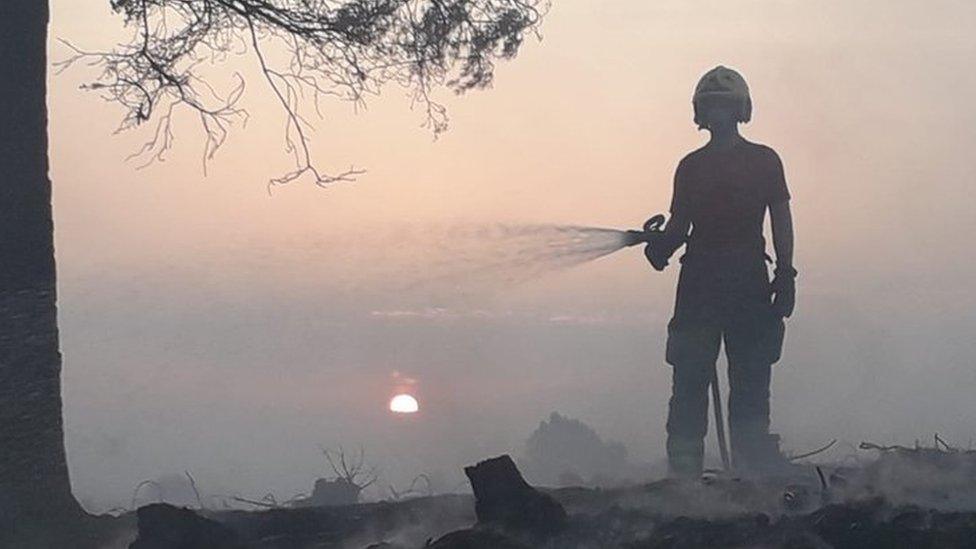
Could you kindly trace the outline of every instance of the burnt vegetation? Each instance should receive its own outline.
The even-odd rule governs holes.
[[[319,447],[332,475],[315,480],[313,492],[280,503],[270,494],[259,500],[231,496],[230,501],[247,505],[250,510],[230,507],[224,497],[224,509],[208,508],[189,472],[140,483],[134,494],[132,508],[105,526],[133,543],[128,547],[311,548],[419,549],[427,546],[442,549],[587,549],[716,548],[936,548],[971,547],[976,525],[976,450],[956,447],[936,434],[931,446],[880,445],[865,441],[841,459],[814,464],[801,461],[832,448],[837,441],[793,457],[793,467],[764,475],[740,475],[732,471],[709,471],[700,478],[635,481],[614,486],[543,488],[528,484],[510,456],[502,455],[464,468],[472,494],[433,494],[428,476],[419,474],[404,492],[389,488],[393,497],[371,501],[362,497],[363,490],[378,483],[379,475],[362,446],[355,452]],[[554,414],[542,426],[568,427],[586,441],[603,443],[586,424]],[[136,494],[144,486],[158,501],[135,509]],[[190,489],[182,504],[172,500],[177,483]],[[426,492],[417,489],[420,482],[426,483]]]
[[[58,63],[60,70],[82,62],[98,70],[96,78],[84,86],[123,108],[120,131],[151,123],[151,137],[133,156],[148,162],[162,159],[174,142],[174,115],[183,109],[194,115],[205,135],[204,165],[226,141],[231,124],[246,121],[248,114],[240,102],[247,84],[239,73],[224,87],[205,74],[206,68],[235,55],[251,55],[285,115],[285,141],[288,152],[294,155],[295,169],[270,181],[273,186],[306,177],[321,186],[352,179],[362,171],[353,168],[333,173],[318,168],[310,148],[308,110],[319,114],[320,101],[329,98],[361,104],[390,82],[404,88],[424,115],[424,125],[436,134],[448,129],[447,110],[433,98],[434,88],[445,87],[457,93],[486,87],[492,83],[496,61],[515,57],[527,35],[536,35],[548,3],[539,0],[112,0],[112,7],[133,31],[132,39],[110,51],[90,51],[66,42],[73,54]]]
[[[322,448],[322,452],[334,475],[332,479],[319,478],[315,482],[311,496],[300,504],[315,506],[321,506],[353,504],[359,502],[361,494],[365,489],[373,485],[378,479],[378,474],[375,467],[367,465],[363,448],[361,446],[357,456],[348,456],[342,447],[335,451]]]
[[[360,547],[366,549],[504,549],[536,549],[791,548],[795,549],[938,548],[972,547],[976,529],[976,512],[971,511],[975,484],[973,452],[948,447],[885,447],[865,443],[865,448],[878,451],[878,457],[856,467],[829,465],[800,467],[783,476],[743,477],[732,475],[708,475],[700,479],[667,479],[609,489],[589,488],[538,489],[527,484],[509,456],[496,457],[465,468],[474,495],[446,495],[352,505],[270,509],[258,512],[228,511],[197,514],[160,503],[144,507],[138,511],[138,537],[130,547]]]

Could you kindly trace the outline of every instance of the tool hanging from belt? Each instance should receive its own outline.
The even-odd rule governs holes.
[[[654,268],[659,271],[663,271],[668,264],[668,258],[657,252],[659,247],[664,245],[665,232],[664,227],[667,218],[662,214],[657,214],[646,221],[642,226],[642,230],[628,230],[626,245],[631,246],[639,244],[646,244],[645,255]],[[710,382],[710,386],[715,423],[715,428],[720,455],[724,471],[729,471],[731,466],[726,436],[721,394],[717,369],[717,365],[713,363]],[[767,254],[766,259],[770,260]]]

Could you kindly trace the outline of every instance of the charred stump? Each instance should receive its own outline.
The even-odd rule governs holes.
[[[465,473],[469,480],[476,500],[475,509],[479,525],[500,528],[507,531],[529,534],[535,537],[547,537],[556,533],[565,527],[568,517],[562,506],[551,497],[538,491],[526,482],[509,455],[502,455],[465,468]]]

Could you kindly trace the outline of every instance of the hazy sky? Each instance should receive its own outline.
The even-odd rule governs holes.
[[[142,131],[113,135],[122,112],[77,87],[95,75],[80,67],[50,80],[51,139],[69,459],[76,492],[95,509],[126,503],[139,480],[190,470],[205,491],[290,496],[327,471],[316,446],[363,445],[393,483],[427,471],[448,491],[461,480],[459,465],[518,448],[538,422],[554,409],[587,422],[603,436],[625,442],[636,461],[660,460],[670,372],[662,357],[677,272],[652,273],[636,249],[516,287],[506,284],[470,291],[456,278],[406,285],[423,277],[428,261],[450,262],[435,252],[452,237],[448,228],[524,222],[630,227],[668,206],[675,163],[707,137],[692,125],[691,92],[700,74],[719,63],[741,70],[752,88],[755,111],[743,134],[780,151],[792,192],[797,235],[798,307],[789,323],[786,353],[774,373],[774,424],[790,449],[802,450],[839,436],[838,456],[863,439],[908,443],[936,432],[961,445],[976,437],[974,263],[976,98],[976,8],[971,2],[613,1],[554,0],[540,42],[528,39],[517,61],[499,65],[494,88],[462,97],[440,94],[450,111],[452,129],[435,141],[401,89],[391,87],[358,113],[348,104],[325,104],[312,151],[323,167],[369,169],[359,181],[324,191],[304,182],[266,193],[266,182],[291,168],[282,144],[284,117],[260,82],[252,77],[244,102],[252,117],[245,130],[238,126],[203,176],[201,135],[190,117],[178,120],[176,145],[164,161],[141,170],[125,160],[148,136]],[[58,37],[88,48],[106,47],[128,36],[106,0],[52,0],[51,58],[68,55]],[[408,379],[423,411],[406,421],[385,412],[386,400]],[[243,56],[216,70],[253,74],[253,60]]]

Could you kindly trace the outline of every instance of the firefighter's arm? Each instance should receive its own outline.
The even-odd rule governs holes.
[[[684,244],[688,236],[691,225],[690,217],[684,212],[679,210],[673,213],[665,228],[662,246],[662,252],[669,258],[680,247]]]
[[[794,234],[790,204],[787,200],[769,206],[774,248],[776,256],[776,267],[772,284],[773,302],[774,309],[783,317],[791,317],[795,304],[795,279],[797,272],[793,266]]]
[[[785,201],[769,206],[772,229],[773,241],[776,257],[777,266],[792,266],[793,262],[793,256],[794,240],[792,216],[789,201]]]

